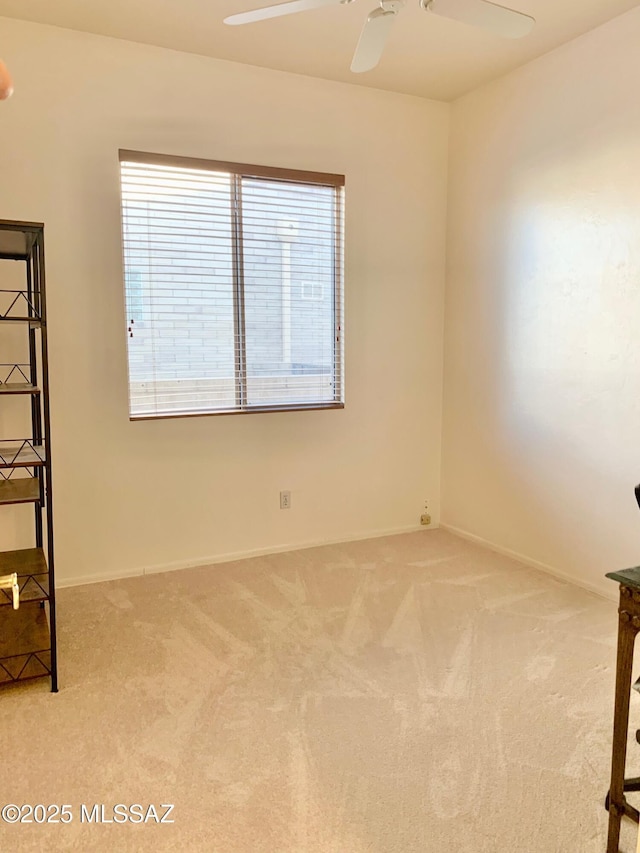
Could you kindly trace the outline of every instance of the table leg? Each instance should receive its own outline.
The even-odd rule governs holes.
[[[618,853],[621,818],[625,811],[624,781],[626,758],[634,644],[638,628],[634,623],[637,619],[632,619],[632,615],[624,609],[625,599],[621,590],[621,600],[618,639],[613,740],[607,853]],[[625,590],[627,597],[630,591]]]

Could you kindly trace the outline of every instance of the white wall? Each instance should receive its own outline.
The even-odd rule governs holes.
[[[632,489],[640,479],[640,50],[640,9],[635,10],[455,103],[452,111],[448,261],[445,337],[445,392],[443,468],[443,522],[613,594],[617,591],[602,573],[640,563],[640,517]]]
[[[448,106],[429,102],[0,18],[0,52],[14,74],[16,93],[0,110],[0,218],[44,221],[48,269],[55,506],[58,575],[64,580],[125,574],[163,565],[205,561],[226,555],[415,527],[426,496],[438,521],[441,414],[442,333]],[[121,148],[343,173],[347,177],[346,308],[346,410],[338,411],[215,417],[133,423],[128,420],[124,313],[122,293],[117,150]],[[279,489],[292,490],[292,510],[279,511]]]

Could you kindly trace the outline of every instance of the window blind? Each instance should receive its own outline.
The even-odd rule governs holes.
[[[344,177],[120,151],[125,298],[127,315],[130,418],[139,418],[343,406],[343,235]]]

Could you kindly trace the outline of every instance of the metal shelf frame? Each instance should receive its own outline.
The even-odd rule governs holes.
[[[24,325],[29,355],[28,362],[0,364],[0,397],[19,395],[30,403],[30,431],[19,438],[0,439],[0,507],[17,504],[33,504],[35,547],[0,552],[0,574],[17,572],[21,591],[20,608],[14,611],[7,596],[0,599],[0,685],[10,684],[44,676],[50,676],[52,693],[58,691],[52,478],[50,447],[50,420],[44,241],[44,225],[39,223],[0,220],[0,283],[4,261],[25,263],[24,288],[19,290],[0,289],[0,337],[4,323]]]

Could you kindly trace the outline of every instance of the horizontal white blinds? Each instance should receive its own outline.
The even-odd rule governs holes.
[[[125,289],[128,337],[130,412],[131,418],[340,405],[343,401],[343,241],[343,189],[332,175],[325,184],[316,173],[307,182],[300,173],[273,174],[273,170],[235,171],[228,164],[182,165],[178,159],[167,162],[121,152],[121,172]]]

